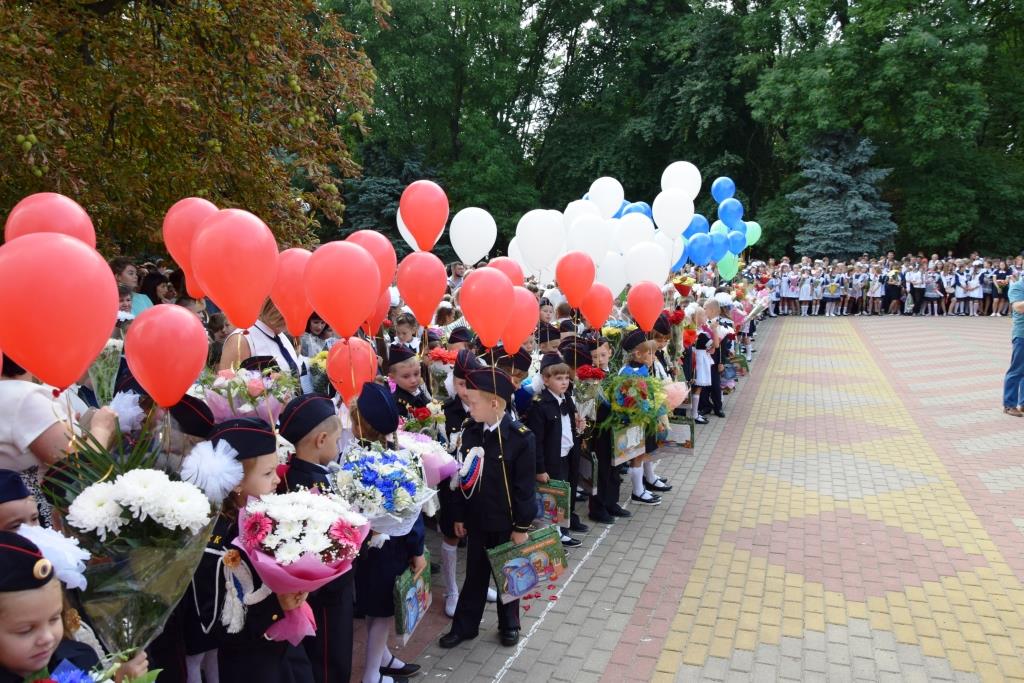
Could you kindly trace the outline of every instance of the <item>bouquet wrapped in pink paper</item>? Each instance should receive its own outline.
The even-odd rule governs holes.
[[[276,594],[314,591],[349,571],[370,529],[367,519],[355,511],[340,497],[300,490],[284,494],[270,494],[257,499],[250,499],[245,509],[239,512],[239,537],[232,542],[245,552],[264,584]],[[278,641],[286,640],[296,646],[306,637],[317,632],[311,608],[304,602],[301,608],[289,611],[265,633],[267,638]]]
[[[290,374],[267,369],[262,372],[241,368],[237,370],[226,369],[215,373],[207,372],[200,380],[199,385],[202,389],[204,400],[210,408],[216,422],[239,417],[258,417],[271,424],[276,423],[282,409],[298,392],[298,381]]]
[[[425,481],[428,487],[436,488],[439,483],[456,472],[459,468],[459,464],[451,454],[437,441],[424,434],[398,431],[397,435],[399,448],[407,451],[418,457],[423,471]]]

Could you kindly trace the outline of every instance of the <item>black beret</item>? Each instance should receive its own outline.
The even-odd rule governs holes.
[[[538,329],[537,334],[538,342],[542,344],[554,341],[558,341],[560,338],[560,333],[557,327],[546,323],[541,323]]]
[[[553,308],[553,305],[550,299],[546,297],[541,297],[539,300],[539,307],[548,306],[552,306]]]
[[[296,397],[287,403],[280,414],[278,422],[278,431],[283,438],[295,445],[319,425],[329,418],[337,415],[335,405],[325,394],[311,393]]]
[[[540,364],[540,369],[542,373],[547,368],[555,365],[564,364],[566,363],[561,354],[554,352],[546,353],[542,356]]]
[[[245,359],[240,362],[240,368],[261,373],[263,373],[268,370],[272,372],[279,372],[282,370],[274,356],[259,355],[257,356],[251,356]]]
[[[114,390],[114,394],[121,393],[135,393],[142,397],[148,397],[148,394],[131,372],[126,360],[122,355],[120,360]]]
[[[564,320],[560,323],[558,328],[560,333],[570,332],[575,334],[577,331],[577,327],[575,323],[571,320],[567,319],[568,320]]]
[[[276,437],[270,425],[261,419],[255,418],[238,418],[225,421],[214,426],[209,439],[215,444],[224,439],[238,454],[235,459],[242,460],[261,456],[276,452],[277,448],[277,442]]]
[[[459,326],[452,330],[448,337],[448,344],[463,343],[469,343],[472,338],[472,333],[470,329],[463,326]]]
[[[208,439],[215,423],[213,413],[207,404],[200,399],[189,395],[184,395],[180,402],[168,410],[177,423],[181,432],[191,436]]]
[[[393,344],[389,347],[388,354],[388,368],[399,363],[412,359],[416,357],[416,353],[407,346],[400,344]]]
[[[584,344],[578,343],[565,347],[561,352],[565,361],[571,368],[576,369],[585,365],[592,365],[593,361],[590,349]]]
[[[467,388],[496,395],[507,402],[511,400],[516,388],[510,376],[502,370],[495,368],[482,368],[469,371],[466,379]]]
[[[24,499],[31,495],[20,474],[14,471],[5,469],[0,469],[0,503],[4,503]]]
[[[34,543],[16,533],[3,531],[0,535],[0,592],[13,592],[37,589],[43,587],[54,578],[53,566]]]
[[[365,382],[357,399],[357,407],[359,418],[365,420],[378,433],[386,435],[397,431],[399,420],[399,412],[397,404],[388,387],[372,382]]]
[[[653,327],[653,331],[663,335],[669,335],[671,332],[671,324],[667,315],[663,311],[656,320]]]
[[[466,373],[470,370],[485,367],[472,351],[468,349],[463,349],[458,352],[455,364],[453,370],[453,378],[466,380]]]
[[[494,355],[496,362],[505,362],[502,364],[508,364],[515,369],[524,372],[528,372],[532,362],[532,358],[530,354],[521,348],[514,354],[509,354],[503,345],[495,348]]]
[[[436,330],[432,329],[428,329],[427,334],[428,342],[441,342],[441,337],[440,333]]]
[[[631,352],[638,346],[648,340],[647,337],[643,330],[637,329],[629,332],[624,335],[621,345],[624,351]]]

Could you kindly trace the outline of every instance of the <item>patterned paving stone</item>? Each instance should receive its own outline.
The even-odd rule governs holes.
[[[989,490],[996,493],[1003,493],[1020,489],[1024,489],[1024,466],[1016,466],[1007,468],[989,471],[978,475],[979,477]]]
[[[794,485],[809,489],[837,500],[849,500],[934,483],[935,478],[915,471],[885,465],[870,459],[839,452],[827,452],[795,457],[782,460],[764,461],[746,465],[747,468],[759,473],[782,479]],[[845,439],[840,436],[836,439],[841,442]]]

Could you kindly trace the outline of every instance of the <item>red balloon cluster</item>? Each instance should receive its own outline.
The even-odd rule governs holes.
[[[513,285],[504,273],[494,268],[486,267],[468,274],[459,294],[461,308],[465,317],[485,347],[492,348],[496,346],[504,333],[514,298]]]
[[[185,274],[186,288],[190,297],[197,299],[203,298],[204,294],[196,282],[191,257],[193,240],[202,222],[219,211],[214,204],[202,198],[190,197],[178,201],[165,214],[162,230],[163,238],[169,253]]]

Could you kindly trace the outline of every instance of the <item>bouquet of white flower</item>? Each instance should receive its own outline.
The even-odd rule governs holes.
[[[352,510],[349,504],[336,495],[324,495],[304,490],[279,495],[271,494],[250,500],[239,516],[239,536],[233,543],[245,551],[265,586],[276,593],[311,592],[349,571],[369,531],[369,526],[365,517]],[[304,603],[301,608],[286,613],[285,618],[274,624],[265,635],[272,640],[287,640],[297,646],[304,637],[315,634],[315,621],[308,605]]]

